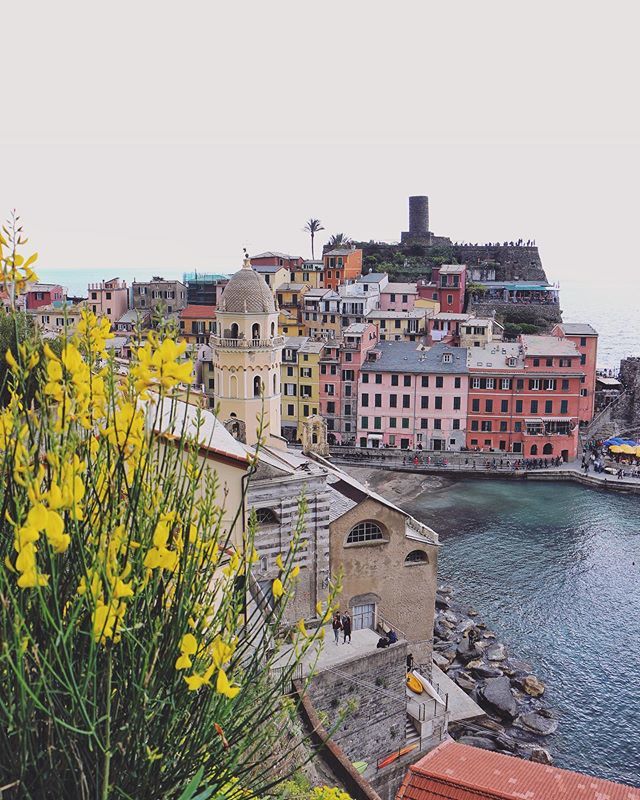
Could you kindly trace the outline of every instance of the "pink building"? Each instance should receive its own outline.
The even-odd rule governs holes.
[[[88,285],[88,307],[98,316],[105,316],[109,319],[112,326],[116,324],[129,308],[129,291],[126,282],[118,278]]]
[[[415,306],[415,301],[418,295],[418,290],[415,283],[389,283],[381,290],[380,299],[380,309],[384,311],[412,311]]]
[[[436,300],[440,303],[440,312],[457,313],[463,313],[465,305],[466,279],[466,265],[451,264],[432,268],[431,282],[421,281],[418,285],[418,293],[421,298]]]
[[[369,352],[361,368],[358,390],[358,422],[357,439],[359,447],[399,447],[403,449],[423,449],[439,451],[458,450],[465,445],[468,385],[467,349],[440,344],[427,348],[408,342],[383,341]]]
[[[592,420],[594,413],[594,406],[596,383],[597,353],[598,343],[598,334],[591,325],[582,323],[566,323],[562,322],[553,327],[552,334],[558,336],[564,336],[575,344],[580,354],[580,363],[584,373],[580,388],[579,417],[581,423],[587,423]]]
[[[58,303],[62,303],[65,299],[65,291],[63,287],[56,284],[34,283],[27,288],[26,297],[26,310],[33,310],[41,307]]]
[[[377,343],[377,335],[375,326],[369,323],[354,323],[345,328],[340,339],[331,339],[326,342],[320,361],[320,385],[319,397],[320,413],[327,421],[329,444],[355,444],[358,413],[358,383],[361,367],[368,353]]]

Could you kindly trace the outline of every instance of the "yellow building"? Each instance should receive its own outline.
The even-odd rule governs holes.
[[[41,330],[45,338],[49,338],[58,336],[64,333],[68,336],[74,333],[77,325],[80,320],[83,309],[87,306],[85,301],[77,304],[66,303],[53,305],[42,306],[28,312],[36,324]]]
[[[281,308],[279,314],[279,320],[278,325],[280,333],[286,336],[304,336],[304,324],[299,320],[297,315],[294,310]]]
[[[323,266],[323,260],[317,261],[304,261],[301,265],[291,269],[291,280],[296,283],[301,283],[311,288],[319,288],[322,286]]]
[[[281,309],[285,308],[295,312],[302,309],[304,296],[310,287],[306,284],[298,283],[285,283],[278,287],[275,292],[278,304]]]
[[[323,341],[316,341],[307,337],[294,336],[285,338],[282,358],[281,375],[282,397],[281,395],[282,435],[287,441],[294,442],[300,439],[302,423],[308,417],[318,413],[319,403],[320,358],[325,345]]]
[[[238,439],[250,445],[257,444],[262,417],[269,424],[269,429],[263,432],[266,436],[266,444],[276,447],[285,447],[280,432],[280,368],[284,339],[278,332],[278,311],[273,294],[263,278],[252,267],[249,259],[245,258],[242,269],[233,275],[224,289],[216,312],[215,333],[211,337],[214,377],[214,393],[218,417],[229,431]]]

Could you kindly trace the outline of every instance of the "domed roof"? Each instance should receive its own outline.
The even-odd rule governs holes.
[[[251,267],[250,259],[245,257],[242,268],[232,276],[223,292],[217,311],[235,313],[276,313],[276,307],[273,295],[264,278]]]

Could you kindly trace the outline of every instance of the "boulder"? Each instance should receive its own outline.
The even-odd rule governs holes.
[[[469,607],[466,612],[468,616],[473,617],[474,617],[478,615],[478,611],[474,608],[473,607]]]
[[[458,738],[459,743],[476,747],[487,750],[496,751],[498,748],[496,743],[492,739],[478,735],[465,735]]]
[[[535,675],[528,675],[523,678],[519,678],[515,681],[518,686],[531,697],[539,697],[545,692],[545,686],[543,682],[538,679]]]
[[[450,610],[448,610],[443,613],[442,617],[446,620],[453,625],[458,624],[459,620],[458,616]]]
[[[471,670],[477,675],[488,678],[496,678],[502,676],[502,671],[497,667],[486,664],[481,659],[477,659],[468,662],[466,667]]]
[[[557,720],[549,717],[540,712],[531,712],[520,715],[515,721],[514,725],[544,736],[550,735],[556,731],[558,726]]]
[[[468,692],[473,691],[476,687],[477,683],[475,679],[465,671],[461,671],[456,674],[455,678],[455,682],[464,690]]]
[[[438,595],[436,595],[435,601],[435,605],[436,609],[449,609],[449,598]]]
[[[503,661],[507,656],[506,648],[503,644],[498,643],[489,647],[486,651],[487,658],[491,661]]]
[[[443,670],[447,670],[450,664],[450,660],[443,655],[437,652],[433,652],[433,661],[439,668]]]
[[[531,750],[530,760],[534,762],[550,765],[553,764],[553,759],[550,753],[547,749],[542,747],[536,746]]]
[[[498,712],[501,717],[509,719],[515,718],[517,714],[517,706],[511,691],[511,685],[508,677],[504,676],[488,678],[482,690],[481,695],[485,702]]]

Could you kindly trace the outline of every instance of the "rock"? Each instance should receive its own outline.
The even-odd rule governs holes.
[[[435,605],[436,609],[449,609],[449,598],[436,595],[435,601]]]
[[[442,618],[438,620],[438,624],[443,627],[448,629],[449,630],[454,630],[454,624],[449,621],[449,620],[445,618]]]
[[[558,726],[557,720],[549,718],[539,712],[531,712],[520,715],[514,722],[514,725],[544,736],[550,735],[556,731]]]
[[[486,651],[487,658],[491,661],[503,661],[507,656],[506,647],[502,644],[497,642],[497,644],[490,646]]]
[[[450,664],[450,660],[443,655],[437,652],[433,652],[433,661],[440,669],[444,670],[448,669]]]
[[[456,674],[455,679],[456,683],[465,691],[472,691],[476,688],[477,684],[476,680],[470,675],[464,671],[460,671],[460,672]]]
[[[492,677],[487,680],[482,690],[481,695],[485,702],[497,711],[501,717],[513,719],[517,714],[517,706],[514,698],[511,692],[511,687],[509,678],[505,676],[499,677]]]
[[[477,723],[480,727],[499,733],[505,733],[505,727],[496,721],[488,717],[486,717]]]
[[[477,616],[478,615],[478,611],[474,608],[473,607],[469,607],[466,613],[470,616],[473,617]]]
[[[453,594],[453,588],[449,586],[445,585],[439,585],[437,588],[437,592],[441,594],[445,594],[449,595]]]
[[[452,631],[443,626],[439,623],[434,624],[434,634],[437,638],[449,641],[456,635]]]
[[[490,630],[484,630],[483,635],[482,633],[483,638],[491,638],[495,639],[496,637],[496,633]],[[481,627],[479,624],[477,627]]]
[[[448,610],[443,613],[443,618],[449,622],[454,625],[458,623],[459,619],[457,615],[453,612]]]
[[[518,686],[531,697],[539,697],[545,692],[545,686],[543,682],[538,679],[535,675],[528,675],[523,678],[519,678],[515,681]]]
[[[496,678],[502,676],[502,672],[499,668],[485,664],[482,660],[478,659],[467,662],[466,667],[478,675],[487,678]]]
[[[496,751],[498,748],[496,744],[492,739],[477,735],[465,735],[456,740],[460,743],[476,747],[487,750]]]
[[[550,753],[547,749],[540,747],[533,747],[530,757],[530,760],[534,762],[550,765],[553,764],[553,759]]]

